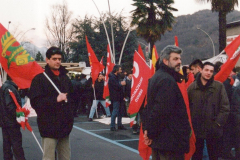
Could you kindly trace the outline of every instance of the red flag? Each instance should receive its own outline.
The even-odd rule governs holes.
[[[185,103],[188,116],[189,123],[191,128],[191,133],[189,141],[189,151],[186,155],[185,153],[185,160],[190,160],[196,149],[195,145],[196,141],[196,139],[192,126],[191,115],[190,113],[189,102],[186,86],[184,80],[182,83],[178,83],[178,86],[181,92]]]
[[[106,101],[106,107],[107,107],[111,104],[109,90],[108,84],[109,76],[108,78],[109,73],[111,73],[114,66],[114,63],[111,62],[111,56],[109,46],[108,44],[107,49],[107,64],[106,73],[104,86],[103,97]]]
[[[41,66],[37,64],[37,63],[23,47],[16,40],[4,27],[0,22],[0,36],[1,40],[0,51],[1,55],[0,56],[0,62],[3,68],[12,79],[17,85],[18,87],[22,89],[29,88],[31,84],[32,79],[38,74],[43,72],[43,70]]]
[[[186,88],[188,88],[192,82],[194,82],[195,79],[194,76],[192,72],[191,71],[188,75],[188,80],[186,84]]]
[[[190,160],[196,149],[195,145],[196,141],[196,138],[192,127],[191,114],[190,115],[189,101],[188,97],[187,88],[186,86],[191,84],[194,80],[194,77],[192,73],[189,73],[189,76],[191,76],[189,79],[189,84],[185,84],[185,81],[181,82],[183,83],[178,83],[178,86],[180,90],[183,97],[185,103],[188,116],[189,123],[191,128],[191,133],[189,141],[189,152],[183,156],[185,156],[184,160],[185,159],[186,160]],[[178,46],[178,40],[176,35],[175,38],[175,45]],[[182,72],[181,74],[183,74]]]
[[[145,57],[140,44],[139,44],[138,48],[138,52],[142,57],[145,61]]]
[[[179,46],[178,43],[178,38],[179,37],[175,36],[175,46]]]
[[[134,123],[136,115],[138,112],[142,104],[147,92],[148,80],[150,77],[150,69],[148,65],[147,65],[145,61],[137,51],[136,50],[134,55],[133,70],[133,74],[131,92],[131,98],[129,106],[128,113],[130,113],[130,125],[131,127]]]
[[[102,56],[100,63],[103,65],[103,57],[105,56]]]
[[[215,75],[214,79],[221,82],[224,82],[230,74],[232,70],[235,66],[240,56],[240,35],[235,39],[224,49],[227,55],[228,55],[228,59],[222,66],[219,72]]]
[[[90,65],[91,67],[92,77],[92,81],[94,85],[96,80],[97,79],[100,72],[105,68],[98,60],[95,54],[88,41],[87,36],[86,37],[86,41],[88,53]]]
[[[149,160],[150,155],[151,157],[152,151],[151,147],[147,146],[144,142],[144,136],[142,128],[142,124],[141,123],[139,138],[139,144],[138,148],[140,156],[144,159],[142,160]]]

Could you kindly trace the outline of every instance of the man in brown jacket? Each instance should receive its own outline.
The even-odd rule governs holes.
[[[194,82],[189,86],[188,91],[189,101],[192,121],[193,129],[195,133],[196,137],[196,151],[193,156],[191,160],[202,160],[204,143],[204,140],[206,140],[208,152],[210,160],[218,160],[218,142],[223,133],[223,126],[227,120],[230,109],[228,98],[224,87],[222,83],[214,80],[213,73],[214,69],[214,65],[209,62],[203,63],[203,68],[202,70]]]

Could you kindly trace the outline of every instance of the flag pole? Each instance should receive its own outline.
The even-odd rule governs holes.
[[[33,131],[31,132],[36,141],[42,152],[43,154],[43,150],[35,135]]]
[[[49,77],[44,71],[43,73],[45,76],[53,86],[59,94],[61,93],[59,89],[57,87]],[[67,100],[64,101],[67,102]]]
[[[129,30],[125,39],[121,52],[119,62],[119,66],[121,63],[121,62],[123,51],[125,47],[126,42],[131,31],[130,27]]]
[[[96,115],[98,119],[97,105],[96,100],[95,88],[95,85],[93,85],[94,95],[95,102],[94,100],[96,107]]]
[[[107,40],[109,45],[110,51],[111,56],[112,54],[111,59],[114,64],[115,62],[115,56],[114,58],[112,50],[111,47],[110,43],[111,45],[110,41],[106,27],[106,26],[104,22],[100,12],[95,2],[93,1],[95,0],[92,0],[94,4],[97,9],[100,16],[100,18],[104,27],[105,32],[107,37]]]

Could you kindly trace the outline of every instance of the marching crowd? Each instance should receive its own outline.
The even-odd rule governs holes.
[[[181,57],[182,49],[176,46],[169,45],[162,50],[157,61],[155,74],[149,80],[147,93],[146,106],[142,105],[139,114],[144,134],[144,143],[152,148],[152,159],[157,160],[184,160],[184,154],[189,152],[189,140],[194,131],[196,138],[195,146],[196,148],[191,160],[202,160],[204,147],[206,146],[210,160],[216,160],[220,157],[227,159],[240,159],[240,75],[233,70],[224,83],[214,80],[214,75],[221,70],[221,62],[214,64],[208,62],[202,63],[202,60],[195,60],[188,66],[182,67],[183,75],[179,73],[181,66]],[[61,66],[62,54],[61,50],[56,47],[50,47],[46,53],[46,60],[45,73],[38,74],[33,80],[27,95],[30,99],[31,105],[35,110],[37,114],[37,121],[40,134],[42,138],[43,160],[55,160],[55,150],[59,159],[66,160],[70,160],[71,154],[69,139],[69,135],[73,126],[74,118],[81,114],[86,114],[88,117],[88,121],[93,121],[98,105],[102,106],[102,111],[106,117],[111,117],[110,131],[123,130],[127,130],[122,124],[122,116],[128,116],[127,112],[131,95],[132,71],[127,71],[124,75],[121,65],[115,65],[109,76],[108,82],[111,102],[111,107],[107,107],[103,96],[104,84],[104,73],[99,73],[98,77],[93,85],[92,78],[87,79],[85,74],[77,75],[70,80],[67,74],[67,70]],[[8,89],[12,90],[21,105],[21,98],[16,85],[9,76],[8,79],[3,85],[0,90],[0,97],[1,101],[0,110],[0,126],[2,127],[3,139],[3,156],[5,160],[13,159],[13,155],[18,160],[25,160],[24,153],[22,147],[22,139],[20,130],[20,126],[16,120],[16,104],[9,94]],[[189,102],[191,120],[191,124],[188,117],[185,100],[178,85],[181,82],[186,85]],[[46,73],[59,90],[60,92],[57,91],[46,77]],[[133,133],[137,133],[139,128],[139,124],[133,126]],[[235,148],[235,157],[231,154],[232,148]],[[117,116],[117,128],[114,124]],[[192,124],[193,131],[190,129]]]

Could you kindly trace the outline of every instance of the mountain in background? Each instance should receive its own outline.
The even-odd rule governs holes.
[[[38,52],[40,52],[44,60],[45,60],[46,56],[46,54],[47,48],[45,47],[39,48],[33,44],[29,42],[21,42],[21,44],[23,47],[23,48],[27,50],[27,51],[31,56],[32,57],[35,59]]]
[[[218,35],[219,37],[218,26],[218,12],[213,12],[209,10],[203,10],[190,15],[185,15],[177,17],[175,21],[176,22],[170,32],[166,32],[162,37],[161,40],[156,42],[155,44],[157,48],[158,54],[165,47],[168,45],[174,45],[175,41],[174,37],[177,36],[178,38],[179,47],[183,49],[182,60],[182,64],[190,64],[193,60],[198,58],[204,60],[202,59],[207,59],[213,57],[213,46],[210,39],[205,33],[197,29],[198,26],[200,28],[210,35],[214,43],[215,47],[215,51],[216,55],[220,53],[219,50]],[[227,15],[227,23],[240,20],[240,11],[233,11]]]

